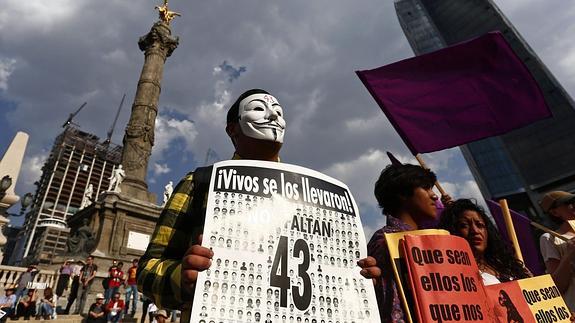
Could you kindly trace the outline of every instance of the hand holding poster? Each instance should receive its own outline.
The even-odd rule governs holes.
[[[418,236],[406,235],[402,245],[408,268],[410,281],[414,295],[415,305],[419,322],[495,322],[486,296],[482,281],[473,253],[466,240],[460,237],[446,235],[438,236],[434,235]]]
[[[372,282],[360,276],[357,261],[366,256],[366,243],[356,204],[348,189],[343,183],[317,172],[302,167],[271,162],[234,160],[214,164],[207,201],[203,245],[215,251],[211,268],[198,275],[190,322],[241,322],[321,321],[380,322]]]

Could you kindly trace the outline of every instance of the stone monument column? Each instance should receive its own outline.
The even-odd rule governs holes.
[[[145,60],[138,83],[135,97],[131,112],[130,119],[126,128],[123,140],[122,164],[127,174],[121,185],[122,194],[144,201],[155,203],[155,196],[149,192],[146,180],[149,159],[154,141],[154,133],[155,121],[158,111],[158,103],[161,90],[161,83],[164,65],[166,60],[178,46],[178,37],[172,36],[169,23],[177,13],[169,11],[165,0],[163,6],[157,7],[160,15],[160,20],[154,24],[149,33],[139,39],[139,48],[145,53]]]
[[[91,203],[67,219],[70,235],[67,245],[67,252],[51,262],[56,266],[62,263],[69,258],[89,254],[95,257],[95,263],[103,268],[107,268],[113,259],[130,263],[132,259],[143,256],[163,207],[155,204],[155,195],[149,192],[146,180],[149,159],[154,141],[154,128],[157,114],[164,63],[178,45],[178,38],[171,35],[170,22],[178,13],[168,10],[167,0],[162,5],[155,8],[159,11],[159,20],[154,24],[149,33],[139,39],[139,48],[144,52],[145,58],[139,79],[129,121],[124,134],[121,167],[116,168],[112,175],[113,179],[107,193]],[[85,198],[89,201],[85,192]]]

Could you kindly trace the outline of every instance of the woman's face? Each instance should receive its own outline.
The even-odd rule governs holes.
[[[488,234],[486,224],[480,214],[475,211],[466,210],[459,218],[456,224],[456,234],[466,239],[475,253],[482,256],[487,248]]]
[[[417,187],[413,192],[413,196],[408,199],[405,204],[408,211],[412,215],[417,218],[426,219],[434,219],[437,213],[436,208],[437,195],[433,192],[432,188],[426,189],[421,187]]]

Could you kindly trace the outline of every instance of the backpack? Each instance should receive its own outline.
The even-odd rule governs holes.
[[[194,172],[193,182],[194,184],[194,189],[191,210],[195,216],[187,217],[187,218],[192,220],[190,225],[193,229],[192,239],[195,238],[198,234],[202,233],[205,222],[205,212],[202,212],[206,201],[206,192],[208,191],[212,173],[213,165],[203,167],[198,167]],[[193,245],[197,241],[192,241]]]

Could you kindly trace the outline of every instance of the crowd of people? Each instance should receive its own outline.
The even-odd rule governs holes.
[[[16,292],[17,288],[10,286],[5,289],[5,295],[0,298],[0,309],[7,314],[2,317],[1,321],[4,322],[9,318],[16,320],[21,317],[27,320],[34,318],[48,320],[53,319],[56,307],[56,299],[54,294],[52,288],[48,287],[44,288],[42,292],[35,289],[25,289],[24,295],[18,297]]]
[[[0,297],[0,309],[6,313],[2,321],[11,318],[15,320],[22,318],[26,320],[37,318],[46,320],[55,319],[57,314],[85,314],[88,322],[119,322],[126,314],[134,318],[140,299],[137,288],[136,277],[138,259],[133,259],[131,267],[124,273],[123,269],[123,263],[114,260],[108,270],[107,277],[101,281],[104,293],[97,293],[95,303],[91,304],[87,312],[85,312],[86,302],[98,269],[92,256],[88,256],[86,261],[69,259],[59,269],[60,274],[54,291],[49,286],[41,290],[28,288],[38,270],[35,265],[31,265],[21,276],[16,284],[5,289],[5,295]],[[66,306],[58,307],[58,299],[63,299],[68,290]],[[142,323],[148,315],[149,302],[145,305]],[[150,322],[155,318],[156,309],[152,309]],[[122,297],[121,290],[123,286],[125,297]]]
[[[42,292],[38,290],[29,287],[37,273],[39,272],[36,265],[29,265],[27,269],[18,279],[15,285],[9,286],[5,289],[5,295],[0,297],[0,309],[6,313],[0,321],[5,322],[9,317],[16,319],[23,316],[25,319],[36,318],[50,319],[54,316],[56,306],[55,302],[56,298],[51,287],[44,288]]]
[[[187,175],[175,188],[174,197],[168,200],[158,222],[150,244],[139,265],[139,289],[160,308],[183,309],[182,317],[189,317],[195,284],[199,272],[209,269],[214,255],[213,251],[201,245],[201,235],[205,213],[205,197],[206,193],[205,176],[200,169]],[[416,165],[393,164],[385,167],[375,185],[375,196],[387,220],[386,225],[375,233],[368,244],[368,257],[358,261],[363,276],[374,281],[380,316],[383,322],[406,322],[406,317],[399,296],[384,235],[389,232],[400,232],[420,229],[424,223],[437,219],[436,203],[440,198],[432,191],[437,179],[432,171]],[[454,200],[448,195],[440,197],[446,207],[440,220],[439,227],[464,238],[469,242],[486,285],[529,277],[531,273],[503,240],[484,210],[475,202],[469,199]],[[249,159],[279,162],[279,152],[282,146],[285,128],[284,112],[276,98],[264,90],[254,89],[243,93],[228,110],[226,131],[235,148],[234,159]],[[555,281],[571,311],[575,311],[574,293],[575,289],[574,261],[575,255],[575,233],[567,221],[575,219],[575,195],[565,192],[551,192],[544,197],[540,205],[547,215],[559,223],[558,231],[566,239],[561,239],[547,234],[541,237],[541,250],[548,271]]]

